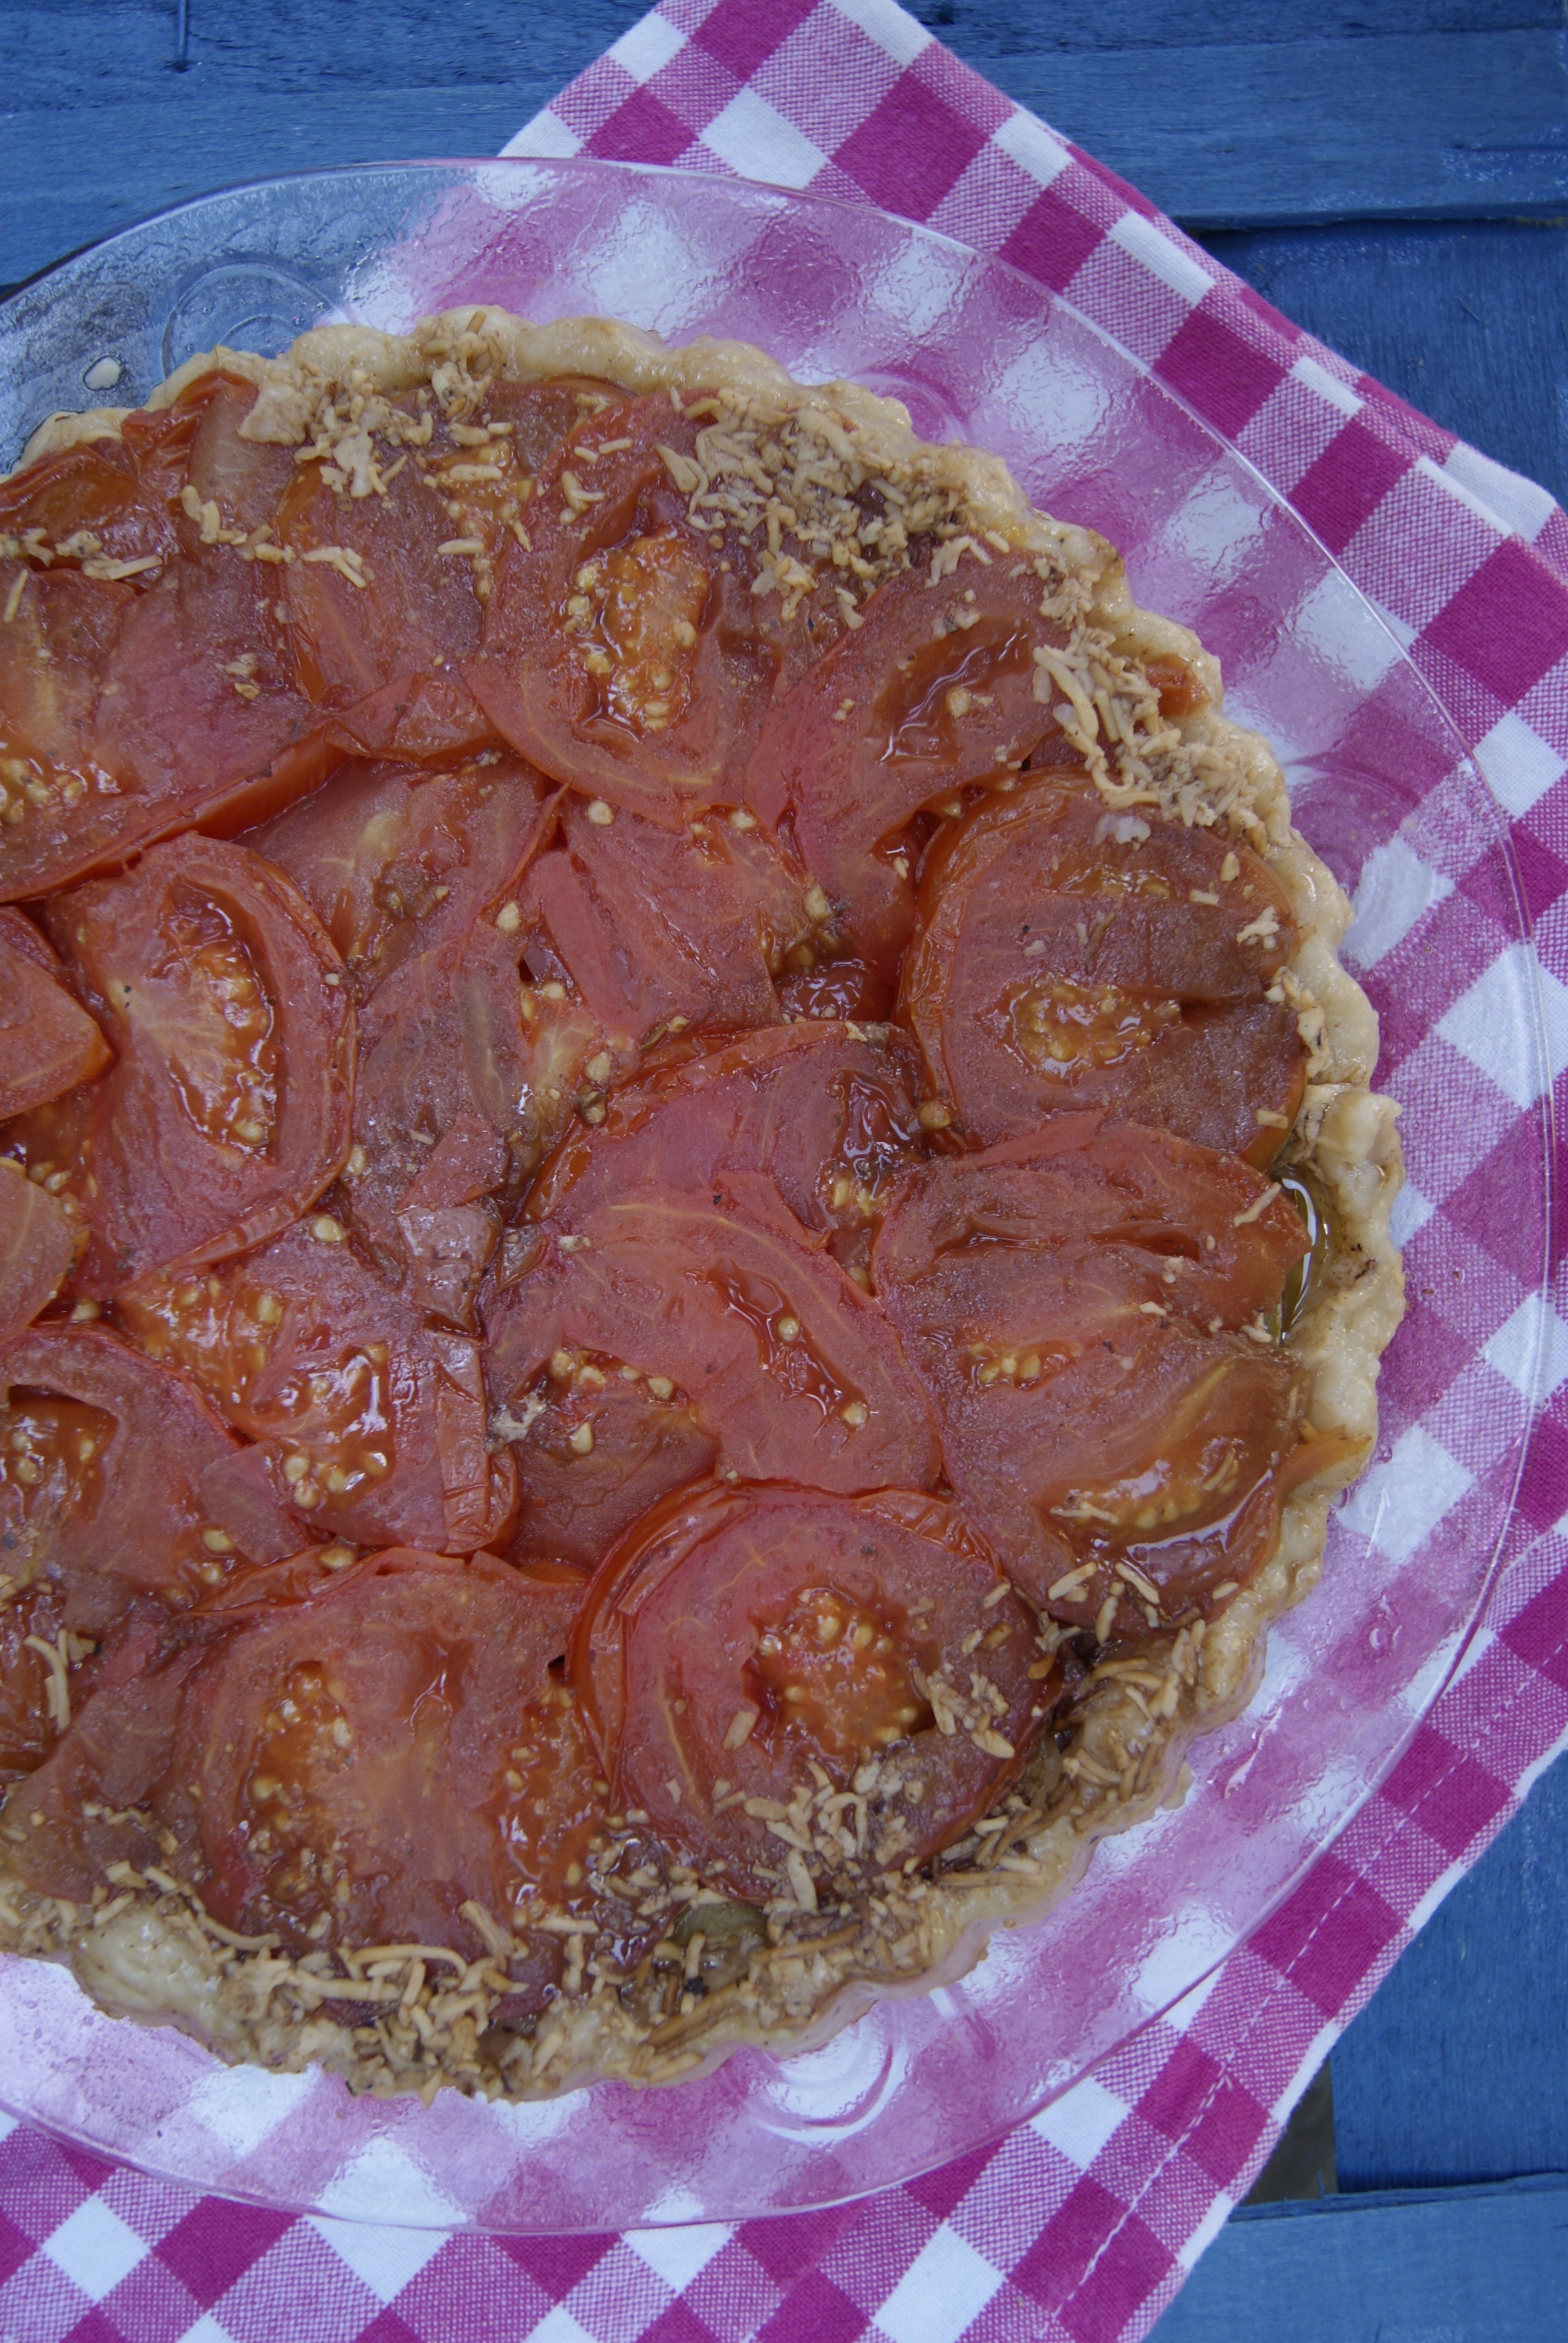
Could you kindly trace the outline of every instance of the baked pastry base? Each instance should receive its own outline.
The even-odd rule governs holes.
[[[1352,1460],[1290,1494],[1276,1554],[1216,1622],[1116,1650],[1081,1686],[1060,1748],[1050,1736],[998,1811],[921,1875],[888,1876],[854,1917],[799,1910],[729,1928],[709,1889],[679,1869],[640,1913],[668,1932],[637,1983],[595,1971],[581,1928],[558,1913],[530,1920],[568,1938],[566,1987],[527,2036],[493,2025],[512,1938],[490,1916],[467,1908],[490,1953],[467,1965],[437,1946],[289,1956],[220,1927],[172,1875],[120,1865],[91,1908],[36,1894],[0,1869],[0,1947],[63,1962],[107,2012],[183,2028],[226,2058],[292,2072],[319,2063],[361,2092],[432,2096],[444,2086],[508,2100],[548,2097],[601,2078],[666,2084],[708,2071],[741,2045],[789,2052],[815,2046],[878,1999],[950,1983],[983,1956],[990,1930],[1040,1916],[1072,1886],[1099,1838],[1133,1827],[1186,1793],[1191,1745],[1245,1706],[1261,1673],[1268,1628],[1318,1583],[1331,1499],[1359,1470],[1375,1440],[1377,1364],[1403,1312],[1402,1275],[1387,1223],[1402,1177],[1393,1105],[1370,1090],[1378,1034],[1371,1005],[1336,958],[1351,909],[1331,874],[1291,826],[1284,777],[1263,740],[1222,716],[1218,668],[1189,631],[1135,605],[1119,556],[1096,535],[1033,512],[996,456],[918,441],[901,407],[850,384],[804,388],[753,347],[702,341],[674,350],[626,326],[590,318],[536,327],[490,309],[463,309],[425,322],[407,339],[352,327],[316,330],[276,361],[223,349],[191,359],[149,401],[161,407],[216,365],[258,385],[246,435],[281,446],[319,446],[347,478],[373,458],[389,394],[427,385],[449,417],[473,413],[488,380],[591,375],[629,392],[713,393],[719,439],[754,447],[760,426],[790,468],[810,457],[819,508],[841,528],[849,488],[868,477],[895,483],[916,523],[943,528],[943,563],[1013,552],[1037,562],[1048,611],[1070,628],[1069,649],[1049,667],[1059,720],[1112,809],[1144,807],[1167,820],[1228,829],[1265,857],[1292,900],[1302,940],[1281,980],[1309,1052],[1306,1098],[1284,1152],[1314,1177],[1330,1207],[1333,1251],[1317,1293],[1285,1344],[1302,1373],[1309,1420],[1356,1444]],[[1174,654],[1208,687],[1209,706],[1176,722],[1161,718],[1145,663]],[[26,458],[118,430],[124,409],[52,417],[33,438]],[[1121,738],[1109,750],[1094,713],[1089,663],[1110,678]],[[777,590],[806,590],[781,565]]]

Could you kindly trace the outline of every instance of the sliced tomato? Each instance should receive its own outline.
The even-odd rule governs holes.
[[[922,1392],[881,1312],[803,1229],[764,1174],[724,1172],[706,1193],[650,1187],[610,1200],[568,1232],[547,1225],[536,1263],[499,1298],[490,1318],[494,1384],[516,1418],[558,1353],[583,1353],[640,1370],[658,1397],[678,1394],[719,1450],[719,1469],[748,1480],[786,1480],[848,1493],[884,1486],[930,1486],[937,1469],[937,1448]]]
[[[1100,1126],[1087,1115],[981,1155],[948,1159],[910,1177],[885,1220],[874,1259],[879,1292],[936,1401],[950,1480],[978,1526],[1014,1560],[1020,1584],[1057,1615],[1086,1624],[1103,1620],[1107,1600],[1124,1631],[1172,1623],[1222,1601],[1266,1559],[1277,1524],[1277,1475],[1292,1464],[1303,1422],[1299,1374],[1275,1346],[1271,1323],[1288,1272],[1307,1248],[1300,1219],[1286,1202],[1242,1163],[1160,1133]]]
[[[7,900],[37,893],[69,880],[120,839],[156,821],[156,811],[98,783],[89,746],[100,693],[122,625],[137,597],[130,583],[88,579],[76,568],[42,571],[0,558],[0,593],[11,617],[0,631],[0,896]]]
[[[296,470],[278,515],[278,540],[292,558],[282,577],[303,687],[312,701],[343,711],[343,728],[357,753],[435,759],[467,752],[496,738],[456,669],[477,651],[496,564],[521,528],[537,467],[581,417],[576,377],[537,384],[493,383],[467,420],[447,417],[425,389],[378,401],[375,440],[363,427]]]
[[[246,837],[245,842],[286,872],[308,900],[351,975],[356,997],[363,1005],[391,973],[417,953],[460,943],[476,917],[497,910],[509,885],[518,884],[536,841],[543,800],[539,779],[515,758],[488,754],[449,771],[432,772],[407,764],[348,762],[320,790]]]
[[[101,1296],[166,1267],[223,1260],[286,1226],[335,1177],[350,1146],[356,1021],[337,954],[306,900],[280,870],[246,849],[191,835],[153,849],[129,876],[95,882],[50,905],[50,920],[77,982],[116,1042],[116,1064],[95,1088],[85,1165],[73,1185],[94,1233],[82,1282]]]
[[[771,829],[791,815],[801,857],[833,900],[856,951],[890,976],[908,938],[914,916],[913,846],[903,833],[920,809],[948,803],[964,787],[1016,772],[1056,729],[1050,701],[1035,698],[1035,647],[1061,642],[1061,631],[1040,617],[1040,582],[1029,563],[1001,558],[984,568],[970,558],[933,583],[930,561],[894,575],[870,598],[859,627],[814,664],[773,710],[753,759],[747,801]]]
[[[612,1362],[580,1357],[558,1362],[526,1423],[509,1417],[519,1488],[518,1523],[508,1556],[519,1564],[555,1560],[582,1570],[595,1570],[620,1536],[658,1502],[709,1475],[717,1455],[716,1442],[699,1429],[689,1403],[654,1393],[643,1375]]]
[[[19,1164],[0,1158],[0,1341],[5,1340],[32,1322],[55,1296],[70,1273],[86,1234],[78,1210],[29,1177]]]
[[[429,1328],[417,1302],[387,1287],[358,1261],[337,1222],[322,1216],[223,1269],[146,1282],[119,1305],[125,1322],[151,1357],[166,1359],[194,1377],[228,1422],[264,1447],[273,1487],[298,1515],[297,1539],[333,1534],[366,1545],[414,1541],[432,1550],[466,1553],[504,1539],[516,1506],[515,1474],[509,1454],[487,1454],[487,1414],[479,1346],[469,1337]]]
[[[639,1036],[677,1016],[694,1025],[744,1028],[775,1023],[781,1015],[777,981],[792,965],[815,963],[831,921],[826,898],[811,898],[805,879],[751,820],[699,819],[676,832],[605,804],[590,810],[578,799],[562,808],[560,842],[533,864],[522,908],[529,932],[528,963],[538,978],[564,977],[601,1025]]]
[[[1078,776],[1034,782],[984,804],[932,851],[922,885],[920,927],[905,961],[900,1003],[924,1050],[932,1081],[971,1140],[985,1144],[1036,1128],[1053,1113],[1099,1106],[1266,1166],[1293,1119],[1302,1093],[1305,1061],[1293,1009],[1267,994],[1297,944],[1297,928],[1280,882],[1256,855],[1222,834],[1108,809],[1094,787]]]
[[[892,1028],[872,1034],[833,1024],[800,1024],[769,1029],[619,1088],[605,1102],[605,1121],[572,1135],[541,1170],[527,1202],[528,1216],[576,1229],[618,1200],[659,1191],[700,1194],[724,1172],[767,1173],[803,1227],[829,1234],[834,1254],[847,1266],[863,1266],[888,1184],[925,1152],[912,1094],[913,1068],[904,1039]]]
[[[465,679],[502,734],[548,774],[584,794],[675,828],[709,804],[735,805],[769,702],[812,624],[828,639],[839,625],[819,588],[809,594],[809,611],[784,618],[778,591],[769,589],[755,545],[722,511],[694,518],[691,490],[678,487],[675,473],[699,482],[702,420],[679,413],[662,394],[627,399],[583,419],[541,471],[528,515],[528,543],[505,552],[484,628],[483,656],[464,668]]]
[[[925,1860],[960,1835],[1018,1772],[1049,1708],[1031,1614],[983,1550],[940,1503],[870,1497],[851,1502],[800,1489],[717,1489],[664,1507],[621,1546],[595,1581],[574,1642],[573,1672],[622,1797],[647,1810],[662,1835],[737,1890],[811,1907],[818,1894],[861,1892],[873,1877]]]
[[[109,1061],[110,1051],[99,1028],[65,990],[57,960],[40,931],[21,913],[0,908],[0,1120],[8,1120],[95,1077]]]
[[[385,1273],[395,1281],[431,1274],[450,1298],[429,1306],[469,1327],[478,1272],[494,1242],[494,1216],[467,1211],[492,1193],[515,1203],[529,1170],[577,1111],[585,1090],[584,1064],[605,1048],[598,1026],[560,983],[536,989],[519,974],[526,937],[517,900],[528,862],[552,819],[514,768],[478,805],[435,797],[422,821],[418,856],[394,856],[370,894],[404,907],[401,923],[382,930],[370,914],[357,970],[369,993],[362,1008],[350,1169],[333,1202]],[[418,1216],[457,1207],[467,1212],[462,1222],[435,1223]],[[635,1062],[635,1043],[623,1035],[613,1045]],[[464,861],[447,860],[454,837],[463,844]],[[455,1286],[442,1259],[460,1270]],[[352,916],[353,894],[339,898]]]
[[[15,539],[22,555],[49,573],[90,563],[101,568],[127,561],[168,559],[176,550],[181,489],[196,474],[192,451],[214,437],[214,409],[242,417],[253,401],[254,390],[236,377],[212,373],[167,407],[125,415],[117,431],[47,455],[0,482],[0,536]],[[278,491],[292,468],[286,453],[269,452]]]
[[[286,1555],[302,1541],[280,1506],[256,1487],[246,1470],[246,1453],[183,1376],[142,1356],[105,1329],[71,1325],[34,1329],[0,1349],[4,1435],[0,1449],[0,1535],[6,1574],[19,1584],[49,1584],[62,1591],[65,1624],[85,1634],[98,1634],[142,1594],[178,1607],[195,1602],[244,1566]]]
[[[125,1686],[99,1694],[18,1801],[27,1829],[28,1876],[43,1885],[89,1879],[127,1849],[167,1865],[196,1888],[215,1917],[246,1934],[275,1928],[288,1946],[416,1943],[480,1954],[486,1947],[462,1907],[475,1901],[505,1926],[533,1890],[572,1901],[571,1872],[604,1820],[593,1762],[577,1734],[572,1696],[549,1673],[569,1635],[575,1597],[482,1555],[468,1563],[397,1550],[374,1556],[301,1597],[286,1584],[194,1628],[185,1648],[164,1649]],[[126,1805],[146,1813],[152,1832],[124,1816]]]
[[[127,422],[121,439],[78,451],[74,565],[6,569],[0,591],[19,598],[0,639],[0,774],[8,790],[0,833],[0,895],[37,894],[121,860],[129,850],[196,820],[219,830],[260,819],[316,784],[341,754],[298,689],[276,583],[284,572],[255,549],[293,467],[286,451],[253,447],[238,436],[256,393],[251,387],[215,374],[192,386],[171,409]],[[46,458],[38,486],[58,528],[68,517],[67,458]],[[25,495],[29,473],[10,486]]]

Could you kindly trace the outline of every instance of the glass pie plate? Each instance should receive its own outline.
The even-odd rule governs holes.
[[[426,311],[487,299],[539,320],[589,312],[624,318],[679,342],[703,333],[756,341],[804,380],[850,377],[905,402],[920,432],[1000,451],[1038,506],[1100,529],[1122,549],[1139,601],[1191,625],[1224,667],[1230,711],[1268,735],[1289,774],[1297,822],[1357,901],[1346,957],[1385,1018],[1385,1084],[1401,1100],[1410,1179],[1397,1225],[1416,1265],[1423,1227],[1455,1184],[1455,1122],[1473,1114],[1475,1035],[1433,1043],[1420,1002],[1380,987],[1380,968],[1421,918],[1462,886],[1491,938],[1483,1044],[1498,1082],[1518,1101],[1541,1095],[1544,1042],[1503,813],[1394,632],[1245,458],[1070,305],[1013,270],[892,216],[729,180],[630,166],[519,160],[385,166],[281,178],[192,202],[71,259],[0,305],[0,463],[51,409],[140,402],[185,357],[220,340],[272,354],[313,323],[347,319],[401,331]],[[742,2050],[710,2074],[664,2090],[601,2086],[543,2105],[352,2098],[337,2078],[227,2068],[179,2033],[103,2016],[58,1967],[0,1959],[0,2096],[16,2113],[112,2156],[205,2189],[367,2221],[553,2232],[732,2218],[833,2202],[914,2177],[1027,2118],[1202,1979],[1278,1904],[1383,1777],[1462,1657],[1510,1520],[1535,1388],[1523,1335],[1498,1368],[1490,1329],[1527,1326],[1544,1271],[1545,1131],[1513,1151],[1508,1267],[1456,1237],[1428,1278],[1462,1279],[1463,1306],[1415,1312],[1386,1358],[1378,1457],[1333,1521],[1322,1586],[1277,1628],[1246,1714],[1195,1745],[1186,1802],[1098,1848],[1074,1892],[1043,1921],[999,1932],[969,1974],[874,2006],[789,2059]]]

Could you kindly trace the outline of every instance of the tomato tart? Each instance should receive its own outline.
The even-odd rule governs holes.
[[[0,499],[0,1944],[65,1963],[104,2009],[186,2028],[227,2058],[337,2069],[357,2089],[544,2097],[601,2077],[673,2081],[743,2044],[799,2047],[888,1992],[950,1978],[1069,1886],[1092,1843],[1181,1794],[1184,1751],[1248,1695],[1269,1624],[1318,1578],[1329,1504],[1371,1453],[1378,1363],[1402,1306],[1387,1214],[1401,1177],[1392,1106],[1372,1091],[1376,1021],[1335,954],[1349,907],[1300,836],[1267,745],[1224,718],[1217,668],[1189,632],[1139,609],[1110,546],[1031,509],[995,457],[918,441],[902,409],[852,386],[802,387],[755,349],[466,308],[399,337],[333,327],[269,360],[222,348],[188,363],[141,410],[54,418]]]

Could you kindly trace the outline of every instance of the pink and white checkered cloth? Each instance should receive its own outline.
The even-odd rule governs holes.
[[[628,160],[749,176],[884,206],[1006,260],[1061,294],[1123,344],[1254,463],[1381,608],[1466,739],[1512,822],[1513,870],[1458,853],[1384,1027],[1383,1080],[1441,1047],[1473,1061],[1484,1105],[1467,1151],[1429,1181],[1406,1245],[1420,1328],[1409,1349],[1429,1376],[1415,1433],[1439,1459],[1461,1360],[1535,1387],[1544,1404],[1527,1453],[1503,1570],[1465,1662],[1387,1782],[1284,1906],[1210,1981],[1030,2125],[958,2163],[847,2208],[741,2224],[557,2240],[367,2228],[199,2197],[13,2127],[0,2147],[0,2333],[33,2343],[270,2343],[280,2331],[324,2343],[769,2343],[1121,2342],[1145,2334],[1253,2179],[1305,2081],[1446,1891],[1483,1850],[1568,1735],[1568,1295],[1555,1251],[1546,1294],[1504,1208],[1510,1151],[1537,1146],[1543,1112],[1558,1129],[1568,1039],[1568,518],[1543,492],[1454,439],[1274,313],[1131,189],[977,77],[890,0],[665,0],[518,136],[510,153]],[[1534,921],[1549,1064],[1534,1071],[1490,1046],[1492,985],[1518,944],[1488,908],[1516,884]],[[1468,1324],[1432,1265],[1459,1248],[1487,1249],[1496,1323]]]

